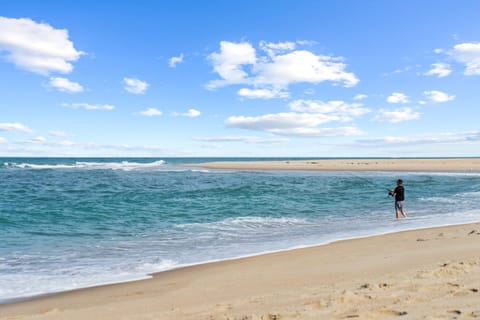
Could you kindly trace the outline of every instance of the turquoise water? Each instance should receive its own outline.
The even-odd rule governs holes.
[[[267,172],[207,170],[177,166],[211,159],[63,159],[1,158],[0,163],[0,301],[5,302],[20,298],[107,283],[144,278],[151,273],[186,265],[323,243],[341,239],[423,227],[480,221],[480,173],[474,173],[308,172]],[[404,178],[406,188],[408,220],[394,221],[392,199],[387,196],[386,187],[393,187],[396,178]]]

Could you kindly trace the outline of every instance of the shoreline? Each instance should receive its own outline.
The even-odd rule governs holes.
[[[160,271],[149,273],[144,275],[121,281],[109,282],[104,282],[89,286],[53,292],[42,293],[31,296],[10,298],[4,301],[0,301],[0,311],[2,306],[6,306],[14,304],[38,300],[39,299],[46,298],[73,292],[118,285],[134,282],[149,280],[164,273],[184,269],[200,266],[252,258],[293,251],[321,247],[345,241],[352,241],[406,232],[410,232],[442,228],[480,224],[480,217],[478,221],[462,222],[450,224],[443,224],[408,228],[399,230],[383,231],[366,235],[362,235],[340,238],[335,238],[314,244],[298,245],[281,249],[236,256],[228,258],[207,260],[188,264],[180,264],[174,267]]]
[[[47,306],[50,308],[58,304],[65,308],[64,302],[68,300],[68,304],[78,304],[78,298],[82,301],[81,305],[85,307],[95,306],[102,309],[103,302],[97,305],[97,300],[92,298],[101,292],[111,294],[118,291],[127,292],[136,287],[136,291],[143,286],[154,287],[156,282],[160,282],[158,290],[162,291],[162,283],[168,282],[171,277],[176,278],[180,275],[199,276],[198,272],[205,274],[209,277],[215,276],[213,271],[224,268],[224,281],[230,282],[233,274],[232,270],[228,270],[229,266],[235,269],[242,265],[257,261],[274,259],[279,256],[286,256],[289,261],[291,256],[301,257],[305,252],[328,251],[332,247],[343,246],[347,247],[357,246],[367,242],[378,242],[390,238],[403,238],[409,235],[419,237],[416,244],[425,242],[420,240],[423,234],[442,231],[446,233],[452,230],[465,229],[473,229],[480,230],[480,223],[474,223],[434,227],[429,227],[418,229],[399,231],[377,235],[373,235],[349,239],[336,240],[323,244],[298,248],[293,248],[272,252],[255,254],[255,255],[202,263],[189,266],[185,266],[152,274],[150,279],[138,280],[92,287],[50,294],[18,302],[13,302],[0,305],[0,320],[5,316],[19,316],[29,310],[35,314],[40,310],[44,310]],[[161,312],[166,319],[170,319],[164,309],[160,308],[157,312]],[[187,319],[191,318],[177,315],[171,318]],[[291,272],[287,274],[295,280],[295,273]],[[44,319],[55,319],[56,317],[45,316]],[[219,285],[212,281],[211,286],[215,287]],[[195,291],[200,288],[190,288],[190,292]],[[109,313],[103,314],[108,319]],[[71,313],[76,311],[67,308]],[[480,244],[475,247],[480,249]],[[263,265],[268,269],[273,268]],[[126,297],[125,302],[130,300]]]
[[[253,170],[289,170],[312,171],[390,171],[413,172],[480,172],[480,158],[422,158],[414,159],[410,158],[390,159],[327,159],[309,160],[247,161],[228,161],[187,164],[181,166],[198,167],[208,169]]]

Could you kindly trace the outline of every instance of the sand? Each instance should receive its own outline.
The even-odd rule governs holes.
[[[402,232],[359,239],[341,241],[326,245],[221,262],[205,264],[156,274],[152,279],[79,290],[24,302],[0,306],[0,319],[206,319],[270,320],[275,319],[465,319],[480,318],[480,223]]]
[[[480,158],[475,158],[441,159],[355,159],[303,160],[281,161],[240,161],[218,162],[203,163],[192,165],[205,168],[218,169],[262,170],[301,170],[324,171],[421,171],[425,172],[438,171],[455,171],[480,172]]]

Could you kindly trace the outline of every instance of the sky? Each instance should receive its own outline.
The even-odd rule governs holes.
[[[94,156],[211,157],[226,156],[263,157],[435,157],[480,156],[480,34],[480,1],[344,0],[328,1],[252,0],[104,1],[0,0],[0,156]]]

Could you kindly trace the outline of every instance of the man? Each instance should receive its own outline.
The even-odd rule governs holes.
[[[403,188],[403,183],[402,179],[398,179],[397,182],[397,186],[394,190],[390,190],[390,195],[392,195],[395,199],[395,205],[396,219],[400,218],[399,214],[400,214],[405,218],[407,217],[406,213],[404,209],[405,191],[404,186]]]

